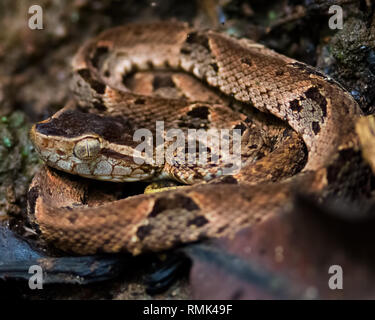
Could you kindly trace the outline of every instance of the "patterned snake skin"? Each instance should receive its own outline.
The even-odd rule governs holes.
[[[30,136],[40,156],[48,165],[67,172],[90,178],[113,181],[151,180],[167,177],[193,186],[152,194],[141,194],[95,207],[57,207],[51,194],[39,192],[32,206],[36,224],[45,239],[62,249],[82,254],[128,251],[134,254],[168,249],[180,244],[212,237],[231,236],[242,228],[264,221],[269,215],[284,211],[293,206],[293,195],[295,190],[321,196],[330,194],[349,195],[355,190],[354,182],[361,174],[357,139],[354,127],[362,112],[354,99],[336,82],[309,66],[279,54],[247,39],[235,39],[221,33],[195,30],[183,23],[168,22],[149,24],[135,24],[107,30],[81,47],[73,62],[74,77],[72,88],[76,95],[77,105],[65,107],[52,117],[33,126]],[[204,167],[136,165],[131,156],[135,143],[132,138],[134,131],[145,126],[155,133],[155,120],[164,120],[166,128],[241,128],[242,137],[241,154],[244,160],[241,170],[233,176],[220,176],[221,165]],[[177,93],[168,98],[168,94],[147,95],[147,85],[138,85],[138,90],[127,80],[135,71],[166,70],[174,72],[167,76],[158,76],[159,92],[165,83]]]

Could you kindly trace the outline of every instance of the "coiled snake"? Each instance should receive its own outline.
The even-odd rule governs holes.
[[[219,32],[195,30],[183,23],[166,22],[149,24],[133,24],[108,30],[81,47],[73,62],[73,90],[76,94],[77,105],[65,107],[50,118],[33,126],[30,136],[40,156],[48,165],[67,172],[90,178],[113,181],[151,180],[161,178],[174,179],[193,186],[152,194],[142,194],[95,207],[56,208],[52,196],[38,197],[33,205],[36,222],[44,238],[60,248],[82,254],[91,254],[99,251],[108,252],[128,251],[134,254],[168,249],[179,244],[212,237],[231,236],[242,228],[261,222],[270,215],[285,210],[293,204],[293,194],[296,189],[324,196],[331,193],[348,194],[355,188],[351,182],[359,175],[358,142],[355,132],[355,123],[362,113],[354,99],[336,82],[309,66],[279,54],[247,39],[235,39]],[[136,129],[146,128],[155,133],[156,120],[164,120],[165,129],[218,128],[241,128],[241,170],[232,176],[221,176],[223,163],[194,166],[177,163],[173,165],[136,164],[132,156],[137,143],[132,140]],[[148,95],[147,82],[142,82],[150,73],[140,73],[140,83],[129,80],[133,72],[147,70],[157,72],[152,81],[159,88],[159,95]]]

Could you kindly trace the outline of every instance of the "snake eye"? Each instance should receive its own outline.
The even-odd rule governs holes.
[[[99,153],[100,149],[100,143],[98,139],[92,138],[86,138],[77,142],[74,148],[74,153],[76,157],[82,160],[85,160],[90,159],[94,157]]]

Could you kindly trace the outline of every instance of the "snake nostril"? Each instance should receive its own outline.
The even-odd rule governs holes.
[[[62,150],[58,149],[57,148],[56,153],[61,156],[65,155],[65,152]]]

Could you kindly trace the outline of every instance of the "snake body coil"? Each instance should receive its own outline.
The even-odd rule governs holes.
[[[170,22],[150,24],[136,24],[107,30],[81,47],[73,62],[74,79],[73,90],[76,94],[78,106],[65,108],[50,118],[33,126],[31,137],[42,159],[49,165],[67,172],[91,178],[113,181],[151,180],[167,176],[188,184],[198,184],[178,190],[135,196],[96,207],[57,208],[50,196],[38,197],[35,202],[35,219],[43,236],[60,248],[82,254],[125,250],[137,254],[144,251],[155,251],[167,249],[176,245],[205,238],[227,236],[264,219],[271,214],[284,211],[292,205],[293,190],[297,189],[320,194],[339,189],[344,191],[356,166],[354,155],[358,152],[354,126],[361,112],[355,100],[337,83],[311,67],[279,54],[247,39],[234,39],[221,33],[195,30],[182,23]],[[131,156],[136,144],[132,138],[135,130],[145,127],[155,133],[155,120],[163,120],[168,128],[242,128],[242,156],[245,160],[241,170],[229,179],[220,177],[221,166],[190,167],[179,164],[174,166],[136,165]],[[151,70],[155,71],[169,69],[176,73],[158,78],[159,87],[166,82],[178,92],[176,82],[185,86],[183,97],[150,96],[143,93],[145,86],[141,86],[140,92],[130,92],[128,77],[135,71]],[[210,90],[200,89],[203,82]],[[215,183],[201,183],[213,179]],[[282,180],[296,174],[293,178]]]

